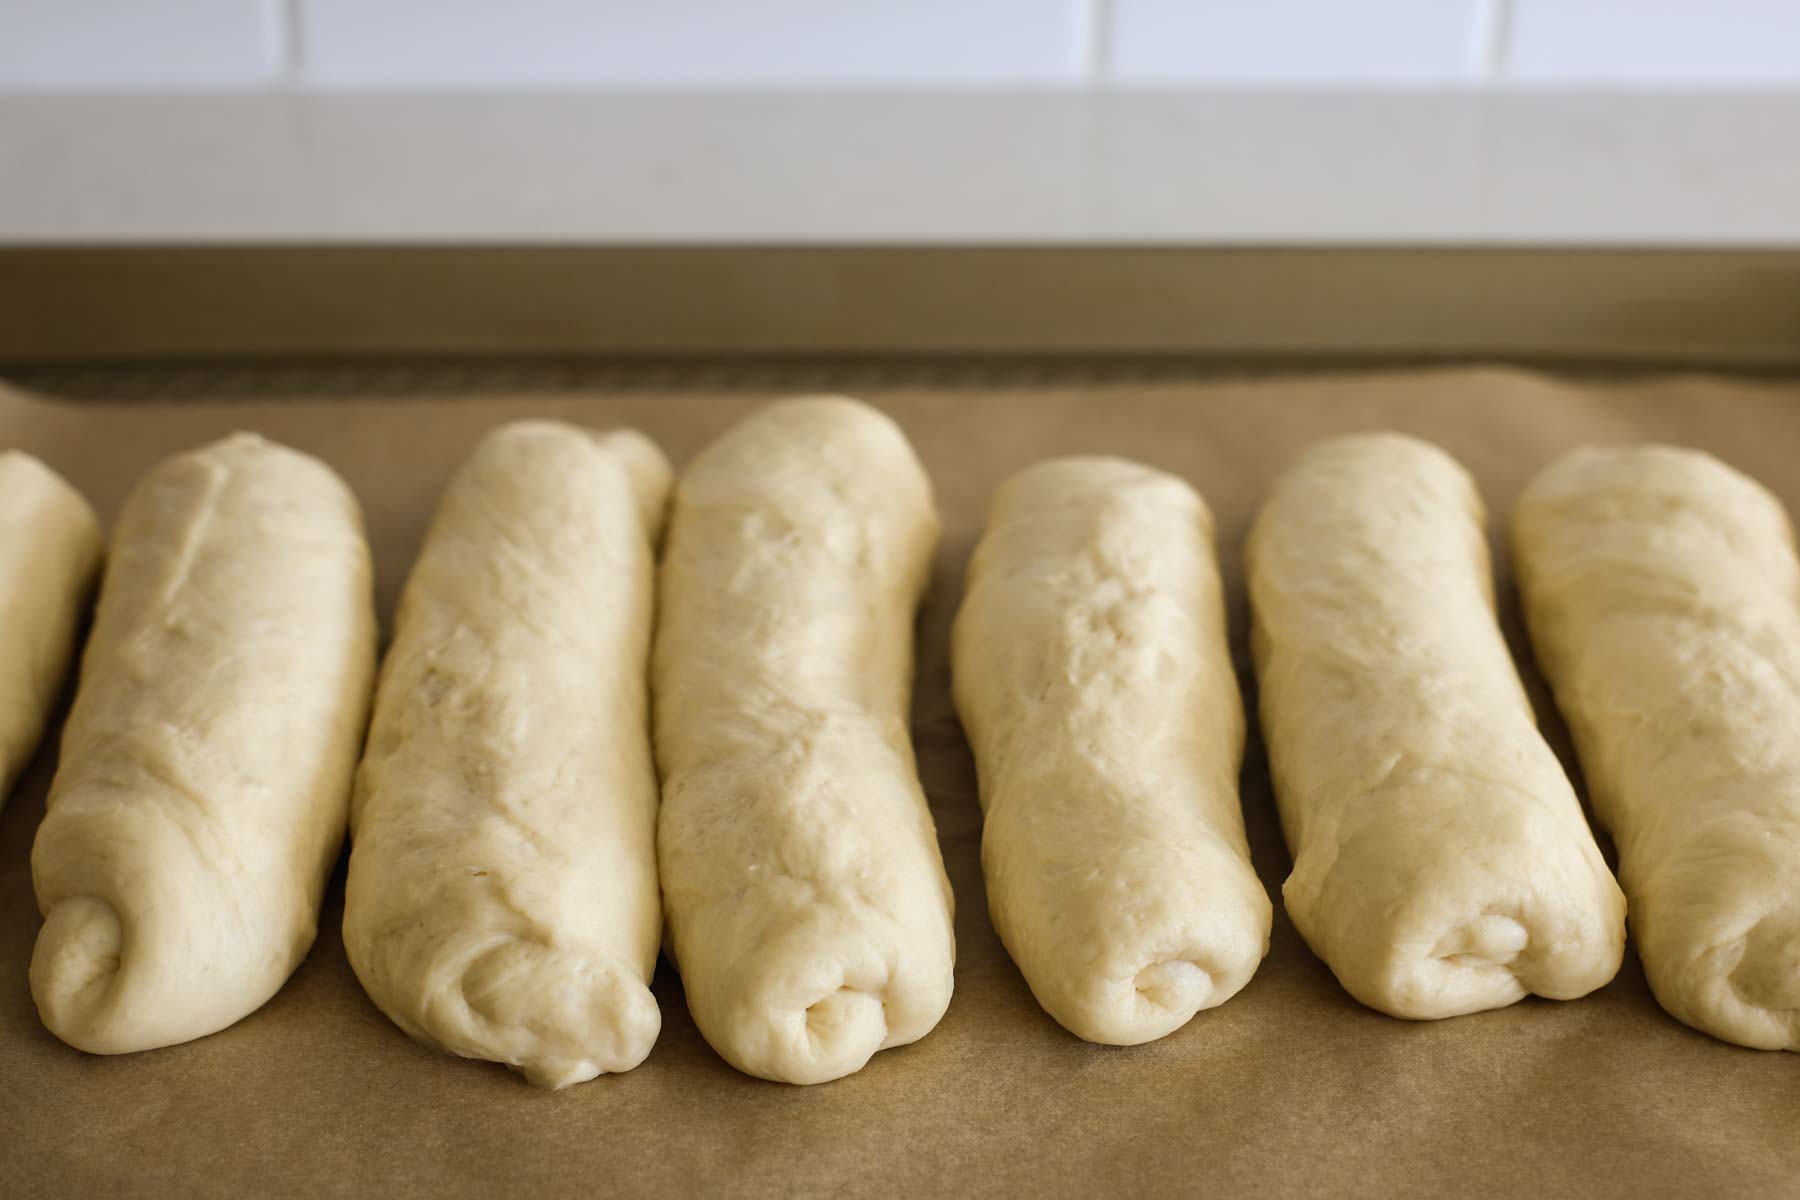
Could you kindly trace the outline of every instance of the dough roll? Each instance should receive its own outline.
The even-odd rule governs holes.
[[[0,638],[8,649],[0,659],[0,806],[33,754],[65,677],[102,553],[101,533],[93,511],[81,495],[37,459],[16,451],[0,452]]]
[[[1196,491],[1174,476],[1119,459],[1086,457],[1047,461],[1015,475],[999,490],[971,564],[952,639],[956,706],[974,749],[984,815],[982,858],[993,925],[1042,1005],[1064,1028],[1089,1041],[1126,1045],[1159,1039],[1243,988],[1267,950],[1272,907],[1250,864],[1237,785],[1244,738],[1243,711],[1230,659],[1210,513]]]
[[[1680,1021],[1730,1042],[1766,1049],[1800,1049],[1800,638],[1800,571],[1788,518],[1777,500],[1757,483],[1699,451],[1649,446],[1574,452],[1544,470],[1523,493],[1512,522],[1514,553],[1535,651],[1575,739],[1597,816],[1616,840],[1632,928],[1649,982],[1659,1002]]]
[[[99,1054],[135,1051],[189,1040],[228,1026],[269,1000],[303,958],[314,939],[319,902],[344,831],[349,790],[371,691],[375,638],[370,561],[356,500],[334,473],[309,456],[242,434],[162,462],[136,486],[120,516],[58,769],[32,855],[34,887],[44,918],[29,972],[34,999],[47,1028],[71,1045]]]
[[[508,425],[487,436],[447,487],[406,587],[382,675],[353,809],[343,940],[351,963],[371,999],[410,1035],[458,1054],[511,1064],[535,1083],[558,1087],[636,1066],[650,1053],[661,1016],[648,987],[658,952],[661,918],[655,858],[656,784],[648,732],[647,662],[653,613],[654,550],[670,484],[669,466],[651,441],[631,431],[603,435],[547,421]]]
[[[821,1082],[855,1072],[878,1050],[916,1041],[934,1027],[949,1004],[953,972],[952,898],[913,758],[908,725],[914,622],[938,532],[928,479],[901,431],[883,415],[851,400],[813,398],[772,405],[749,418],[696,458],[677,487],[660,581],[659,622],[652,669],[657,757],[663,780],[658,849],[669,939],[698,1029],[722,1056],[748,1074],[795,1083]]]
[[[1378,434],[1334,439],[1313,447],[1276,484],[1252,530],[1247,552],[1260,709],[1281,821],[1295,864],[1282,892],[1296,927],[1350,993],[1363,1003],[1400,1018],[1432,1019],[1503,1006],[1531,993],[1560,1000],[1581,996],[1609,982],[1622,962],[1624,902],[1589,830],[1572,787],[1542,736],[1496,621],[1481,502],[1466,471],[1438,449],[1402,435]]]

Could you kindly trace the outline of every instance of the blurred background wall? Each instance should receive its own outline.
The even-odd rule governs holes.
[[[745,0],[0,0],[0,90],[559,88],[1105,87],[1800,89],[1800,3],[1795,0],[875,0]]]
[[[1765,249],[1800,245],[1800,0],[0,0],[0,247],[101,245],[1068,247],[1517,247]],[[75,310],[117,286],[109,275],[76,290],[77,272],[58,259],[28,291],[38,312],[44,285],[64,288]],[[805,286],[847,327],[844,299],[871,288],[841,264]],[[714,288],[757,312],[765,287]],[[1786,296],[1793,284],[1762,273],[1745,284]]]

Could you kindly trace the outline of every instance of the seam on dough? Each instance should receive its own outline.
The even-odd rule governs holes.
[[[222,494],[231,474],[230,468],[210,456],[198,459],[206,468],[206,489],[200,500],[198,508],[184,530],[180,552],[158,596],[158,613],[164,618],[163,623],[168,626],[170,611],[176,607],[177,597],[185,588],[200,554],[201,547],[211,530]]]

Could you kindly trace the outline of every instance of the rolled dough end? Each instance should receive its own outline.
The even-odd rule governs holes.
[[[890,1042],[885,999],[881,994],[841,984],[805,1004],[748,1002],[725,1057],[747,1073],[774,1081],[805,1085],[831,1081],[859,1071],[877,1051],[897,1042]]]
[[[1173,887],[1162,919],[1134,920],[1122,913],[1093,933],[1106,948],[1067,948],[1054,958],[1038,950],[1022,956],[1037,966],[1026,978],[1040,1004],[1057,1022],[1084,1041],[1129,1047],[1160,1039],[1182,1027],[1198,1013],[1227,1002],[1247,985],[1267,951],[1272,907],[1246,864],[1239,880],[1229,868],[1208,877],[1214,887]],[[1020,924],[1001,915],[995,923],[1010,932],[1013,944],[1025,950]]]
[[[1167,1011],[1196,1011],[1213,991],[1212,974],[1191,958],[1174,958],[1153,963],[1133,977],[1132,984],[1138,1000],[1155,1008]]]
[[[1800,1012],[1800,905],[1765,917],[1755,924],[1746,936],[1744,955],[1730,977],[1734,989],[1745,1003],[1777,1013]]]
[[[841,1074],[860,1069],[874,1053],[885,1045],[888,1033],[884,1000],[879,995],[845,986],[808,1005],[803,1014],[805,1043],[816,1051],[815,1061],[822,1070],[822,1078],[834,1078]],[[834,1066],[840,1059],[847,1065],[841,1071]]]
[[[870,951],[837,958],[826,955],[810,962],[787,960],[799,974],[789,974],[777,964],[761,981],[746,988],[723,1030],[702,1030],[734,1067],[761,1078],[801,1085],[827,1082],[858,1072],[878,1051],[915,1042],[933,1029],[948,1008],[953,983],[947,973],[941,981],[930,981],[904,964],[890,972],[883,955]]]
[[[1474,880],[1464,877],[1464,895],[1454,898],[1449,879],[1417,890],[1410,903],[1342,915],[1334,936],[1340,943],[1354,932],[1366,946],[1383,948],[1381,953],[1334,960],[1333,971],[1355,999],[1388,1015],[1411,1020],[1435,1020],[1509,1006],[1530,993],[1554,1000],[1576,999],[1604,986],[1615,976],[1623,958],[1624,901],[1608,880],[1583,880],[1569,863],[1566,882],[1542,891],[1524,891],[1503,879],[1488,879],[1485,887],[1467,887]],[[1325,941],[1320,920],[1334,909],[1347,910],[1342,891],[1355,880],[1338,880],[1334,895],[1310,903],[1291,878],[1284,891],[1290,912],[1309,943]]]
[[[1800,904],[1771,912],[1755,922],[1743,935],[1685,959],[1668,949],[1645,954],[1647,978],[1661,1005],[1682,1022],[1711,1036],[1752,1049],[1800,1051]]]
[[[122,966],[123,924],[115,906],[100,897],[84,895],[62,899],[51,906],[37,940],[29,970],[31,990],[43,1023],[52,1033],[74,1047],[95,1054],[121,1053],[146,1048],[134,1040],[121,1039],[110,1018]]]
[[[640,973],[627,963],[593,964],[531,938],[509,938],[478,952],[463,969],[456,986],[437,992],[437,998],[417,1024],[391,1013],[407,1031],[462,1056],[506,1063],[534,1084],[558,1089],[602,1075],[631,1070],[647,1058],[660,1032],[660,1009]]]
[[[1046,1010],[1064,1027],[1084,1040],[1105,1045],[1132,1046],[1158,1040],[1180,1028],[1201,1011],[1221,1004],[1243,988],[1262,959],[1262,946],[1248,945],[1231,947],[1195,946],[1153,960],[1129,977],[1107,981],[1086,1003],[1075,1005],[1045,1003]]]

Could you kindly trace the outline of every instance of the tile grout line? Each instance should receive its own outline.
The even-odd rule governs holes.
[[[1474,78],[1480,85],[1493,86],[1502,82],[1509,55],[1513,18],[1513,0],[1484,0],[1478,5],[1471,47],[1471,67]]]
[[[287,90],[299,88],[304,46],[301,0],[274,0],[279,10],[279,27],[282,44],[281,64],[275,83],[276,88]]]
[[[1114,0],[1082,0],[1080,6],[1081,50],[1082,54],[1081,63],[1084,84],[1089,87],[1100,86],[1105,80],[1108,72],[1113,29],[1113,15]]]

